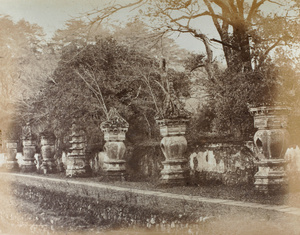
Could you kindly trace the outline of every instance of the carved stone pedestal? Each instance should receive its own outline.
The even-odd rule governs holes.
[[[6,159],[5,168],[9,171],[15,171],[19,170],[19,168],[18,163],[16,158],[17,152],[17,142],[13,141],[7,141],[6,146],[7,151],[6,154]]]
[[[163,137],[161,141],[161,148],[166,160],[162,162],[163,166],[161,173],[160,183],[170,185],[182,185],[186,184],[187,178],[187,160],[184,155],[187,147],[187,143],[186,139],[184,135],[186,131],[186,124],[188,121],[188,119],[183,119],[180,118],[176,119],[166,119],[156,120],[160,128],[160,132]]]
[[[258,191],[268,193],[280,191],[284,190],[287,184],[285,168],[286,162],[284,158],[288,146],[289,134],[286,129],[288,120],[289,108],[281,106],[262,106],[260,107],[250,108],[250,112],[254,115],[254,126],[259,129],[254,136],[254,142],[256,149],[256,157],[259,159],[257,165],[259,169],[255,176],[255,186]]]
[[[126,133],[128,130],[129,125],[119,114],[116,109],[112,108],[108,114],[108,120],[102,123],[101,124],[101,129],[104,134],[104,139],[106,142],[104,146],[104,151],[106,152],[108,159],[104,162],[105,166],[104,170],[105,172],[104,176],[109,180],[116,180],[121,181],[126,180],[126,165],[125,167],[126,162],[124,159],[124,155],[126,151],[126,147],[124,143]]]
[[[122,159],[125,153],[126,149],[125,143],[121,142],[106,142],[104,146],[104,150],[109,158],[104,162],[106,164],[105,171],[105,176],[110,180],[116,180],[121,181],[126,180],[126,165],[125,167],[126,161]]]
[[[36,141],[32,139],[24,139],[23,142],[23,157],[24,157],[23,161],[21,165],[21,172],[34,172],[36,171],[36,167],[35,160],[34,156],[36,152]]]
[[[57,168],[56,163],[54,158],[55,152],[55,136],[52,134],[47,134],[41,134],[41,153],[43,161],[42,164],[41,168],[44,173],[55,173],[57,172]]]
[[[84,177],[88,176],[88,171],[87,173],[88,166],[86,160],[86,141],[85,134],[83,130],[77,130],[76,126],[77,125],[73,124],[72,129],[71,140],[70,142],[72,146],[70,147],[71,152],[68,156],[67,159],[67,163],[66,176],[71,177]]]
[[[32,132],[30,123],[27,123],[26,125],[22,127],[22,131],[23,155],[23,159],[20,168],[21,168],[21,172],[34,172],[37,170],[34,156],[36,152],[36,137]]]
[[[287,184],[285,170],[286,161],[279,159],[273,159],[271,160],[261,160],[261,161],[257,163],[257,165],[259,169],[255,176],[255,186],[258,191],[267,193],[272,192],[278,192],[282,191],[286,188]]]

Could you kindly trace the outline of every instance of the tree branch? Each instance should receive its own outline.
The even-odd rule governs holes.
[[[221,44],[225,46],[233,49],[237,51],[241,51],[240,50],[239,48],[229,44],[217,39],[213,38],[214,39],[210,39],[210,40]]]
[[[259,68],[263,62],[271,50],[275,48],[282,40],[282,38],[279,38],[277,41],[266,50],[265,50],[264,54],[260,57],[258,65]]]
[[[93,10],[89,12],[86,13],[86,16],[92,16],[97,14],[97,15],[96,19],[91,21],[92,25],[93,24],[97,22],[100,23],[107,18],[121,10],[142,4],[146,3],[148,1],[146,0],[138,0],[134,2],[124,5],[119,4],[113,5],[112,3],[112,5],[100,10]]]
[[[104,103],[102,103],[101,99],[97,96],[99,95],[98,93],[92,86],[84,77],[85,76],[82,76],[78,70],[76,70],[76,74],[84,81],[87,86],[94,94],[100,105],[100,106],[103,110],[107,117],[108,113],[106,109],[106,107]]]
[[[268,1],[266,0],[262,0],[259,2],[256,1],[258,0],[253,0],[252,4],[250,8],[250,10],[246,19],[246,20],[250,22],[252,17],[253,17],[253,16],[257,11],[260,6],[266,2],[264,1]]]

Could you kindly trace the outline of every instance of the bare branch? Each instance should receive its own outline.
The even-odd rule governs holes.
[[[253,17],[253,16],[257,11],[259,7],[267,1],[268,0],[262,0],[259,2],[256,1],[258,0],[253,0],[250,10],[246,19],[246,20],[250,22],[252,17]]]
[[[277,40],[277,41],[266,50],[265,50],[264,54],[260,57],[258,65],[259,68],[267,56],[270,52],[272,50],[277,46],[279,45],[279,43],[284,39],[280,38]]]
[[[215,19],[222,19],[220,20],[225,21],[230,24],[233,24],[233,22],[226,18],[222,16],[215,14],[214,14],[210,12],[206,11],[200,14],[193,15],[187,16],[182,16],[177,18],[173,18],[169,17],[171,22],[179,21],[184,19],[188,19],[189,20],[197,18],[203,16],[210,16]]]
[[[139,5],[145,4],[148,1],[146,0],[138,0],[134,2],[124,5],[119,4],[115,4],[111,2],[111,6],[109,6],[103,9],[99,10],[97,9],[86,13],[87,16],[90,16],[97,15],[96,19],[90,22],[93,24],[97,22],[100,23],[104,20],[108,18],[112,15],[122,10],[127,8],[136,7]]]
[[[108,114],[108,112],[103,96],[102,92],[98,83],[96,79],[96,77],[94,73],[92,75],[90,71],[85,70],[85,73],[88,74],[89,74],[89,75],[93,80],[98,90],[98,95],[99,93],[102,102],[105,113]]]
[[[106,115],[107,116],[108,116],[108,112],[107,112],[105,104],[102,102],[98,95],[99,95],[99,91],[98,93],[91,85],[78,70],[76,70],[76,74],[84,81],[87,86],[94,94],[100,105],[100,109],[101,107]]]
[[[215,3],[217,5],[224,10],[228,11],[226,12],[231,12],[230,9],[229,5],[225,3],[228,1],[220,0],[212,0],[211,2]]]
[[[214,39],[210,39],[210,40],[221,44],[227,47],[231,48],[235,50],[240,51],[240,49],[239,48],[229,44],[223,41],[221,41],[217,39],[213,38]]]
[[[221,26],[220,25],[218,21],[217,22],[217,18],[213,17],[212,17],[214,24],[216,28],[220,35],[222,34]],[[210,1],[206,0],[203,0],[209,11],[211,13],[214,15],[215,15],[214,11],[211,5]]]

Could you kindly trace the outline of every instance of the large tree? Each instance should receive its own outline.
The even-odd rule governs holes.
[[[162,34],[169,32],[189,33],[202,42],[205,50],[194,57],[189,67],[194,74],[199,67],[205,69],[200,78],[214,102],[217,126],[220,130],[235,133],[249,129],[251,122],[247,109],[247,103],[258,103],[282,101],[282,97],[287,97],[286,87],[281,88],[282,84],[298,84],[296,77],[283,76],[282,69],[275,63],[274,56],[279,50],[281,57],[289,57],[293,55],[295,59],[298,54],[292,53],[287,48],[299,49],[299,2],[292,0],[283,1],[259,0],[169,0],[137,0],[127,4],[113,4],[105,8],[89,13],[97,15],[94,22],[103,22],[117,12],[126,9],[140,9],[139,13],[150,18],[157,30]],[[215,45],[221,45],[227,67],[226,71],[217,69],[213,53]],[[212,28],[206,27],[210,19]],[[211,34],[213,28],[218,36]]]
[[[203,42],[206,49],[206,58],[205,63],[209,76],[213,76],[210,66],[214,58],[212,52],[212,42],[221,43],[228,68],[235,70],[249,70],[253,69],[252,60],[254,56],[251,51],[259,48],[264,51],[260,55],[260,60],[265,60],[269,53],[274,47],[286,44],[290,44],[299,40],[299,32],[297,29],[297,21],[299,21],[297,10],[297,1],[280,1],[258,0],[184,0],[139,0],[133,1],[129,4],[117,4],[113,1],[112,5],[100,10],[95,10],[88,15],[97,15],[94,22],[102,22],[107,19],[115,13],[126,8],[140,8],[139,13],[151,17],[150,19],[161,32],[171,31],[175,31],[183,33],[189,33]],[[219,34],[219,38],[209,38],[211,29],[207,30],[207,18],[210,18],[215,30]],[[268,7],[275,10],[268,12]],[[264,6],[266,10],[262,10]]]

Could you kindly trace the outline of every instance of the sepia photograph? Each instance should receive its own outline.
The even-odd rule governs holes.
[[[300,235],[300,0],[0,0],[0,235],[238,235]]]

